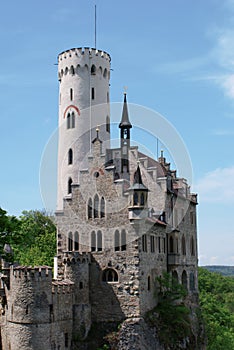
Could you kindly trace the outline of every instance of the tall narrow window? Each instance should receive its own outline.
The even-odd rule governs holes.
[[[68,152],[68,163],[70,166],[73,162],[73,152],[71,148],[70,148]]]
[[[115,251],[119,251],[120,249],[120,234],[118,230],[115,231],[114,240],[114,245]]]
[[[170,236],[169,241],[169,251],[170,253],[174,253],[174,241],[172,236]]]
[[[100,212],[101,216],[100,214],[101,218],[103,218],[105,217],[105,201],[103,197],[101,199],[101,214]]]
[[[73,90],[74,89],[70,88],[70,99],[72,102],[73,98]]]
[[[92,199],[90,198],[88,202],[88,219],[92,218],[92,210],[93,212],[92,203]]]
[[[75,251],[79,251],[79,235],[77,231],[76,231],[74,235],[74,249]]]
[[[91,251],[96,251],[96,236],[95,231],[92,231],[91,234]]]
[[[183,234],[182,241],[182,255],[186,255],[186,243],[184,235]]]
[[[187,291],[187,274],[185,270],[184,270],[182,274],[182,284]]]
[[[161,237],[158,237],[158,252],[161,253]]]
[[[145,233],[143,236],[142,234],[142,250],[143,252],[147,252],[147,237]]]
[[[177,283],[178,285],[178,275],[177,271],[174,270],[172,273],[172,283],[176,285]]]
[[[67,129],[70,129],[71,127],[71,117],[70,113],[68,113],[67,118]]]
[[[121,250],[124,251],[126,250],[126,232],[127,231],[123,230],[121,232]]]
[[[99,210],[99,199],[97,193],[94,198],[94,218],[98,218]]]
[[[109,92],[107,92],[107,103],[109,103]]]
[[[145,204],[144,193],[141,193],[140,202],[141,206],[143,206]]]
[[[91,92],[91,97],[93,101],[95,98],[95,92],[94,87],[92,87]]]
[[[106,130],[109,134],[110,132],[110,118],[108,115],[106,118]]]
[[[64,334],[65,342],[65,348],[68,348],[69,342],[68,333],[66,333]]]
[[[75,128],[75,114],[76,113],[72,112],[71,119],[71,128]]]
[[[151,281],[150,276],[148,276],[147,283],[147,288],[149,292],[151,288]]]
[[[190,290],[193,291],[195,290],[195,279],[194,274],[195,273],[191,272],[189,278],[189,280]]]
[[[191,256],[194,256],[195,254],[195,252],[194,239],[192,235],[190,245]]]
[[[72,232],[69,232],[68,237],[68,251],[72,251],[73,249],[73,245]]]
[[[150,236],[150,241],[151,253],[154,253],[155,251],[155,236],[153,235]]]
[[[72,192],[72,180],[70,177],[68,180],[68,194],[71,194]]]
[[[98,251],[102,251],[102,233],[103,232],[99,231],[97,233],[97,249]]]
[[[73,76],[75,73],[75,71],[74,66],[72,66],[71,65],[70,72]]]
[[[138,205],[138,194],[139,193],[135,192],[133,198],[133,205]]]
[[[190,213],[190,222],[192,226],[194,223],[194,213],[192,210]]]
[[[95,65],[92,65],[91,68],[91,73],[92,75],[96,74],[96,69]]]

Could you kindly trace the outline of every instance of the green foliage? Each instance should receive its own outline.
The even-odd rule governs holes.
[[[219,273],[225,276],[234,276],[234,266],[229,266],[213,265],[210,265],[206,266],[201,266],[211,272],[214,272]]]
[[[178,342],[191,334],[190,320],[189,317],[190,312],[188,308],[184,304],[183,300],[186,294],[184,287],[171,278],[171,275],[165,272],[162,278],[156,278],[159,285],[159,295],[158,293],[159,300],[158,304],[152,311],[148,312],[146,316],[149,322],[154,326],[156,326],[159,332],[159,338],[161,342],[167,347],[173,348],[173,346],[177,347]]]
[[[199,268],[199,280],[200,302],[203,317],[205,321],[208,340],[208,346],[207,350],[230,350],[234,349],[234,278],[223,276],[219,274],[211,272],[203,268]]]
[[[52,266],[53,262],[53,258],[56,253],[56,228],[51,217],[44,212],[38,211],[24,211],[19,218],[7,216],[5,211],[0,208],[0,254],[8,261],[16,261],[23,265],[31,266],[40,265],[47,265]],[[4,253],[4,244],[10,244],[14,254]]]

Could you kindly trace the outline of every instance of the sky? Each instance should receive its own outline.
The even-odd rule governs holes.
[[[234,226],[233,222],[234,196],[234,159],[233,155],[234,143],[234,0],[179,0],[111,1],[104,0],[88,1],[71,0],[68,2],[57,0],[48,1],[10,0],[1,3],[0,40],[1,44],[0,67],[0,104],[1,108],[0,147],[1,166],[0,177],[0,206],[7,211],[9,215],[20,215],[23,210],[43,209],[44,205],[40,191],[39,175],[42,155],[47,143],[57,126],[58,104],[57,55],[64,50],[75,47],[94,47],[94,5],[97,4],[97,48],[107,51],[111,56],[111,102],[122,102],[124,86],[127,86],[128,102],[143,106],[159,113],[175,128],[185,144],[191,159],[193,174],[192,190],[198,192],[198,219],[199,265],[234,265]],[[155,154],[155,144],[151,143],[152,150]],[[134,125],[134,115],[130,115],[131,121]],[[145,140],[139,140],[143,145]]]

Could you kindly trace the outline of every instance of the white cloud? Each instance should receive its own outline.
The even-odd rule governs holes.
[[[205,202],[212,202],[221,203],[225,204],[230,203],[234,204],[234,166],[227,168],[218,168],[206,174],[203,178],[198,181],[197,185],[195,185],[195,189],[199,194],[200,201]]]

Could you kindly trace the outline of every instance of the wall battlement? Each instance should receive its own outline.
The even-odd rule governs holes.
[[[73,293],[73,289],[74,283],[72,281],[68,280],[53,280],[52,285],[52,294],[71,294]]]
[[[76,57],[89,56],[98,56],[107,60],[110,62],[111,61],[111,57],[110,56],[107,52],[93,48],[85,47],[81,47],[79,48],[75,48],[63,51],[58,56],[58,61],[61,61],[67,59]]]
[[[10,277],[15,279],[13,280],[20,279],[34,280],[36,281],[44,279],[45,280],[52,280],[52,268],[47,266],[29,267],[24,266],[21,266],[17,267],[11,267],[10,270]]]
[[[83,252],[84,253],[76,252],[64,252],[63,257],[63,263],[66,264],[71,264],[69,263],[76,264],[74,263],[83,264],[89,264],[91,261],[91,257],[89,253]]]

